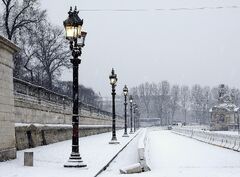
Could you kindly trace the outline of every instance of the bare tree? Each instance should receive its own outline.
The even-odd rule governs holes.
[[[151,97],[150,99],[151,91],[150,85],[147,81],[145,84],[142,84],[138,86],[139,97],[141,101],[142,103],[143,101],[144,106],[145,106],[147,118],[149,118],[149,108]]]
[[[200,115],[202,115],[203,99],[203,94],[202,87],[199,85],[197,84],[193,86],[191,90],[191,108],[193,112],[193,117],[195,118],[195,122],[198,123],[200,123],[200,120],[202,116]]]
[[[173,85],[171,89],[170,95],[171,93],[170,105],[171,115],[171,119],[172,123],[174,121],[174,117],[176,112],[178,108],[179,96],[179,86],[177,85]]]
[[[16,61],[15,65],[14,76],[24,79],[29,80],[33,83],[37,83],[40,84],[41,82],[38,71],[42,69],[41,68],[38,61],[36,61],[35,54],[36,54],[35,51],[36,46],[33,33],[29,32],[28,34],[27,32],[23,34],[20,32],[19,31],[18,38],[18,45],[21,49],[21,51],[14,57],[18,57],[14,59]],[[19,62],[19,61],[22,63],[16,63]]]
[[[69,61],[70,57],[70,52],[68,48],[68,45],[65,40],[63,36],[63,31],[61,30],[57,27],[55,27],[50,24],[46,22],[42,23],[37,24],[37,29],[34,35],[35,44],[34,57],[39,61],[39,65],[42,67],[42,71],[45,75],[46,79],[45,85],[50,89],[54,88],[53,87],[53,82],[61,73],[61,69],[65,67],[68,68],[71,66]]]
[[[12,40],[17,31],[26,28],[26,29],[30,29],[32,24],[40,22],[43,19],[45,19],[46,11],[41,11],[40,9],[38,0],[24,0],[20,2],[21,1],[15,0],[1,0],[3,5],[3,9],[2,20],[1,28],[2,30],[9,40]]]
[[[210,87],[207,86],[203,88],[203,99],[202,112],[202,116],[200,122],[200,124],[209,124],[209,113],[210,105],[211,95],[211,91]]]
[[[170,117],[169,113],[170,113],[169,109],[170,105],[170,85],[168,81],[162,81],[160,85],[159,83],[159,90],[161,87],[161,103],[162,115],[162,119],[161,117],[163,124],[168,125],[170,124]],[[164,121],[166,122],[163,122]]]
[[[162,101],[161,96],[162,92],[161,87],[161,83],[157,84],[159,85],[153,83],[152,86],[152,90],[153,100],[152,98],[153,106],[154,110],[150,111],[153,112],[157,115],[157,117],[161,119],[161,126],[162,124],[162,110],[163,112],[162,105]]]
[[[180,90],[180,102],[181,106],[184,116],[184,122],[187,123],[187,112],[189,105],[190,94],[190,90],[188,86],[182,86]]]

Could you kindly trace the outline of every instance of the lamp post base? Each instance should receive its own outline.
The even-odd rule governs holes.
[[[128,137],[130,136],[126,133],[124,133],[122,137]]]
[[[129,134],[134,134],[134,132],[132,131],[130,131]]]
[[[78,157],[74,156],[70,156],[69,160],[64,164],[64,167],[71,168],[82,168],[87,167],[87,165],[83,163],[83,161],[81,157],[80,156]]]
[[[112,140],[108,143],[111,144],[120,144],[120,142],[116,140]]]

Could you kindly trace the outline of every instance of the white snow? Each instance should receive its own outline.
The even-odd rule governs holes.
[[[132,164],[136,164],[138,161],[138,154],[137,149],[138,143],[140,136],[138,136],[123,150],[103,173],[98,176],[101,177],[112,177],[116,176],[121,175],[119,170],[124,168],[127,167],[131,166]],[[126,175],[125,173],[124,176]],[[132,175],[134,175],[133,173]]]
[[[130,134],[130,137],[122,137],[123,133],[123,130],[117,131],[117,137],[121,144],[115,145],[110,145],[109,142],[111,139],[112,133],[107,133],[96,135],[80,138],[80,154],[83,159],[84,163],[88,165],[86,169],[82,169],[66,168],[63,167],[64,163],[68,160],[71,150],[71,140],[66,141],[53,144],[45,146],[38,147],[17,152],[17,159],[5,162],[0,162],[0,177],[58,177],[93,177],[103,166],[107,164],[114,155],[132,138],[136,134]],[[27,167],[23,166],[23,155],[25,151],[34,151],[34,167]]]
[[[140,177],[159,177],[157,176],[166,177],[238,177],[240,173],[240,153],[230,150],[211,145],[192,139],[182,136],[174,134],[169,131],[163,130],[158,131],[150,131],[148,134],[148,158],[151,171],[142,173],[134,174],[128,174],[123,176]],[[135,142],[131,143],[120,155],[110,167],[99,177],[111,177],[120,175],[118,170],[125,165],[129,164],[134,163],[134,159],[130,160],[130,154],[135,154],[136,149],[134,148],[137,146],[136,139]]]
[[[147,132],[147,157],[151,171],[137,174],[127,174],[123,176],[142,177],[155,177],[159,176],[164,177],[238,177],[240,173],[240,153],[215,146],[182,136],[174,134],[169,131],[163,130],[159,130],[155,129]],[[34,151],[34,167],[23,167],[23,151],[18,151],[18,159],[0,163],[0,177],[75,177],[79,176],[88,177],[92,177],[119,151],[134,135],[131,134],[129,138],[123,137],[122,138],[123,130],[117,132],[118,140],[121,142],[120,145],[109,145],[108,143],[111,138],[111,133],[107,133],[86,137],[80,138],[80,152],[84,162],[88,165],[87,169],[71,169],[62,167],[69,157],[71,146],[71,141],[66,141],[49,145],[26,150],[25,151]],[[99,177],[112,177],[121,175],[119,169],[138,162],[137,150],[139,137],[138,135],[117,157],[110,165]]]
[[[148,173],[153,176],[161,173],[161,176],[182,177],[238,177],[240,173],[240,153],[230,150],[214,146],[192,139],[182,136],[174,134],[169,131],[155,131],[149,133],[149,149],[150,167],[152,171]]]

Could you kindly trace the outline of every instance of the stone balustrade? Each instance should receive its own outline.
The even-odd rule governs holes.
[[[16,78],[14,78],[14,89],[15,111],[15,123],[29,123],[52,124],[71,124],[72,108],[72,98],[57,93],[44,88]],[[112,113],[108,112],[87,104],[80,102],[79,103],[80,125],[111,125],[112,119]],[[117,126],[122,127],[123,125],[123,118],[117,115],[116,117]]]
[[[43,87],[21,80],[22,79],[13,78],[14,84],[14,93],[16,98],[26,98],[30,101],[41,104],[42,101],[54,104],[59,106],[63,106],[63,108],[67,107],[68,106],[72,106],[72,98],[68,97],[69,96],[59,94]],[[84,102],[79,102],[80,111],[81,110],[85,110],[90,112],[93,113],[101,114],[107,116],[112,116],[112,113],[100,109],[88,104],[82,103]],[[122,117],[118,116],[116,116],[120,118]]]

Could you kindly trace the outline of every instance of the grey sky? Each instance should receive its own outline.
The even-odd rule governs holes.
[[[42,0],[42,7],[48,10],[48,15],[50,20],[57,25],[62,26],[62,21],[66,19],[69,6],[77,5],[77,7],[84,10],[105,9],[105,11],[80,11],[80,15],[84,20],[84,28],[88,33],[80,67],[80,82],[86,86],[92,87],[96,91],[100,91],[103,96],[110,96],[110,87],[108,77],[113,66],[119,78],[118,83],[117,92],[120,93],[125,83],[130,87],[135,86],[145,81],[156,82],[167,80],[172,84],[185,84],[190,86],[196,83],[203,85],[214,86],[223,83],[240,88],[240,25],[239,21],[240,17],[240,8],[232,8],[232,6],[240,6],[239,0],[123,0]],[[72,80],[70,71],[64,71],[63,80]],[[208,7],[204,10],[175,10],[175,8],[200,8],[202,7]],[[138,11],[111,11],[111,9],[126,9],[130,10],[139,9],[145,9]],[[215,9],[213,7],[226,7]]]

